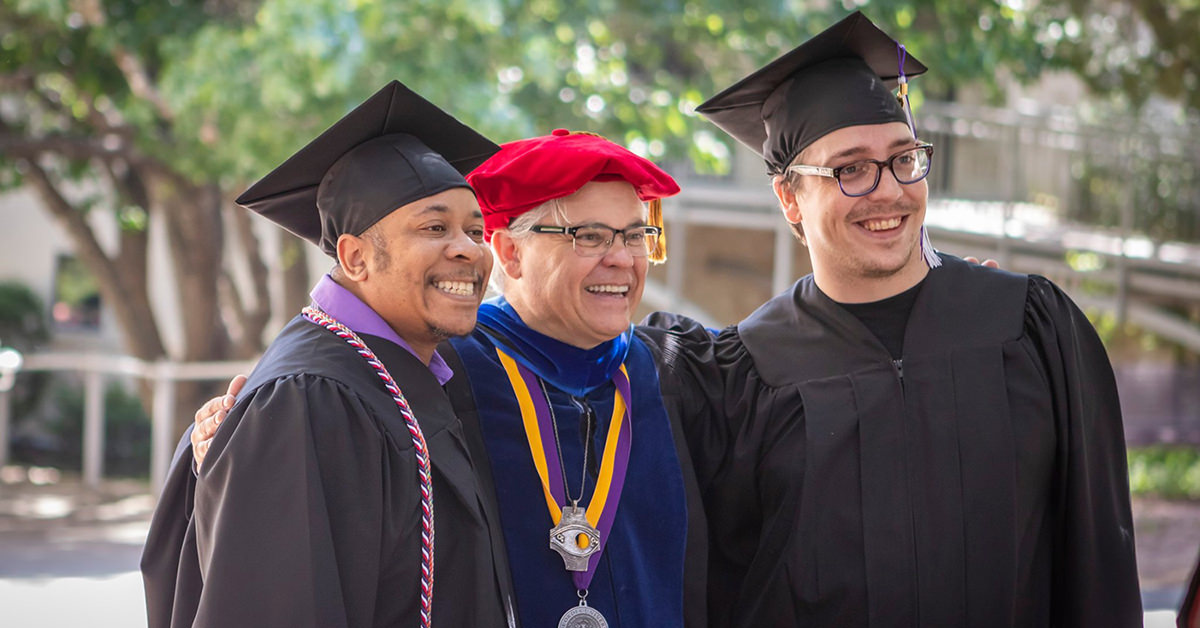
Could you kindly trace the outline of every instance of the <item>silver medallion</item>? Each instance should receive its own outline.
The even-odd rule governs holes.
[[[568,609],[562,617],[557,628],[608,628],[607,622],[600,612],[584,604]]]
[[[587,572],[589,557],[600,550],[600,534],[587,520],[584,509],[576,506],[565,506],[562,510],[562,517],[558,525],[550,531],[550,548],[562,556],[567,570],[577,572]],[[593,624],[578,624],[582,626],[590,626]]]

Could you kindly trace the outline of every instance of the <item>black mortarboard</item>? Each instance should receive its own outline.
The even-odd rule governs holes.
[[[892,93],[903,77],[911,77],[925,72],[928,68],[905,52],[900,45],[858,11],[701,104],[696,110],[737,140],[764,157],[772,175],[781,173],[804,148],[829,132],[849,126],[896,121],[910,123],[904,109]]]
[[[469,187],[463,176],[500,149],[497,145],[396,81],[392,81],[243,193],[235,202],[276,222],[297,235],[319,246],[326,254],[336,257],[336,241],[341,234],[359,235],[389,213],[406,204],[457,187]]]

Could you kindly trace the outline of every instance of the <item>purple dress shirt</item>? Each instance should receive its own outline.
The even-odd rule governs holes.
[[[327,273],[311,291],[310,296],[315,305],[356,333],[373,335],[391,341],[416,356],[411,346],[396,333],[378,314],[349,291],[335,282]],[[427,367],[442,386],[453,376],[453,372],[441,356],[435,350]]]

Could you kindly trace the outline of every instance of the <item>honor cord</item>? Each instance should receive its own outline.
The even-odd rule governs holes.
[[[305,318],[335,334],[356,350],[359,354],[376,372],[399,409],[412,439],[416,456],[420,481],[422,524],[421,608],[421,628],[430,628],[434,579],[434,515],[433,492],[431,477],[430,459],[426,442],[418,422],[402,392],[384,365],[358,336],[343,324],[319,309],[309,305],[302,312]]]

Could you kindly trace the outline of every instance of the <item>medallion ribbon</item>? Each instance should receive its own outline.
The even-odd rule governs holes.
[[[576,589],[587,590],[610,534],[622,491],[630,458],[631,440],[630,402],[632,393],[627,372],[623,364],[612,377],[615,387],[613,410],[595,489],[586,509],[586,518],[589,524],[599,532],[600,548],[589,556],[586,571],[571,572]],[[554,463],[558,455],[553,419],[548,400],[541,390],[537,376],[498,348],[497,353],[511,384],[520,408],[524,428],[535,466],[540,477],[549,513],[556,527],[563,518],[563,507],[569,503],[561,465]]]

